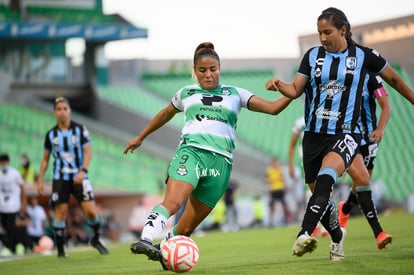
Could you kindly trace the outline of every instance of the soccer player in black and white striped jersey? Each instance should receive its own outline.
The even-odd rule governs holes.
[[[54,156],[52,192],[50,201],[55,211],[55,218],[53,223],[58,253],[58,257],[66,257],[64,246],[64,231],[66,227],[66,220],[68,212],[68,205],[71,193],[77,199],[86,215],[88,224],[92,228],[94,235],[90,241],[91,246],[95,248],[103,255],[108,254],[108,251],[99,240],[100,221],[97,215],[92,187],[88,177],[88,168],[92,155],[91,150],[89,133],[86,127],[71,120],[71,111],[68,99],[61,97],[57,97],[54,103],[54,111],[57,121],[57,125],[47,132],[45,139],[43,158],[41,162],[37,184],[39,195],[45,195],[43,185],[44,174],[48,166],[50,155]]]
[[[387,93],[380,78],[369,71],[366,77],[367,84],[364,86],[362,110],[360,123],[362,132],[362,139],[358,154],[357,154],[348,171],[353,181],[352,189],[347,200],[339,202],[338,206],[339,220],[339,224],[342,228],[346,228],[349,216],[353,206],[359,205],[372,229],[377,242],[378,249],[384,249],[388,244],[392,242],[392,236],[383,230],[380,224],[375,206],[372,201],[372,193],[370,181],[374,166],[374,161],[376,157],[378,145],[384,134],[384,130],[391,114],[391,108]],[[376,108],[376,102],[377,100],[381,108],[381,112],[377,125]]]
[[[323,224],[330,234],[332,239],[330,254],[331,261],[344,260],[343,242],[345,235],[343,230],[339,227],[335,205],[330,200],[333,187],[337,180],[350,166],[358,149],[362,134],[358,122],[361,113],[362,95],[366,72],[370,71],[379,75],[396,90],[414,105],[414,92],[377,51],[362,46],[355,43],[352,38],[351,28],[345,14],[337,8],[328,8],[322,12],[317,21],[317,28],[322,46],[312,48],[304,55],[298,72],[292,83],[288,83],[276,78],[271,79],[266,82],[266,88],[270,90],[279,91],[284,95],[291,98],[296,98],[305,93],[305,117],[306,125],[303,143],[305,180],[314,191],[308,202],[302,225],[292,249],[294,255],[299,257],[316,249],[317,240],[310,236],[319,221]]]

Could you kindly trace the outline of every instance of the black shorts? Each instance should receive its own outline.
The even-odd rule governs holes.
[[[277,201],[285,202],[284,201],[285,191],[283,190],[279,190],[275,191],[271,191],[271,198],[269,204],[271,206]]]
[[[315,182],[316,178],[321,166],[323,158],[330,152],[337,152],[342,158],[345,165],[345,172],[351,164],[359,147],[361,136],[356,134],[340,134],[332,135],[308,132],[305,132],[303,139],[303,163],[305,175],[305,182],[309,184]]]
[[[377,143],[376,143],[371,140],[367,140],[367,143],[363,145],[360,146],[359,151],[363,157],[364,163],[368,170],[373,170],[374,166],[374,162],[377,154],[378,147]]]
[[[70,180],[53,180],[52,187],[51,204],[52,206],[63,203],[68,203],[70,198],[71,193],[79,202],[90,201],[94,201],[94,196],[91,185],[89,179],[84,179],[82,184],[77,184]]]

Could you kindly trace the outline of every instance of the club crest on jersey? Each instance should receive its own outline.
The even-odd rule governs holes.
[[[357,61],[356,57],[347,57],[346,60],[346,65],[347,69],[353,70],[356,69],[357,65]]]
[[[329,80],[329,81],[322,85],[322,83],[319,88],[320,88],[321,92],[325,91],[327,94],[329,98],[331,98],[335,96],[337,94],[346,90],[346,87],[340,84],[338,81],[334,80]]]
[[[180,165],[176,172],[178,172],[176,173],[182,176],[187,175],[187,173],[188,173],[185,165]]]
[[[228,96],[231,95],[231,92],[229,88],[225,87],[224,86],[221,90],[221,94]]]

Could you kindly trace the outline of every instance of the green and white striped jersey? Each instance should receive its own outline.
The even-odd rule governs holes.
[[[226,85],[220,85],[215,89],[210,91],[202,89],[199,85],[195,84],[184,87],[178,91],[172,99],[172,103],[176,109],[184,112],[185,122],[182,132],[181,139],[182,143],[221,154],[232,159],[236,139],[235,132],[237,124],[237,117],[242,107],[247,108],[249,99],[255,95],[247,90],[238,87]]]

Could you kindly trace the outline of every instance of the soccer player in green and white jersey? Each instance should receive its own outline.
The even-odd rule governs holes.
[[[142,131],[126,145],[124,153],[133,152],[140,146],[146,137],[164,125],[179,112],[185,112],[185,124],[182,130],[181,141],[169,166],[166,191],[163,201],[154,207],[148,217],[139,241],[131,244],[130,250],[136,254],[146,254],[150,260],[162,262],[159,247],[152,245],[154,237],[161,233],[169,217],[177,212],[183,204],[187,202],[185,209],[179,221],[166,238],[176,235],[183,235],[190,236],[194,230],[212,210],[224,193],[228,184],[232,168],[232,158],[235,147],[235,132],[238,114],[243,107],[253,111],[276,115],[290,103],[290,99],[283,97],[273,102],[263,99],[244,89],[229,85],[220,84],[220,59],[211,42],[200,43],[195,52],[193,62],[193,71],[198,83],[184,87],[177,92],[170,103],[156,115]]]

